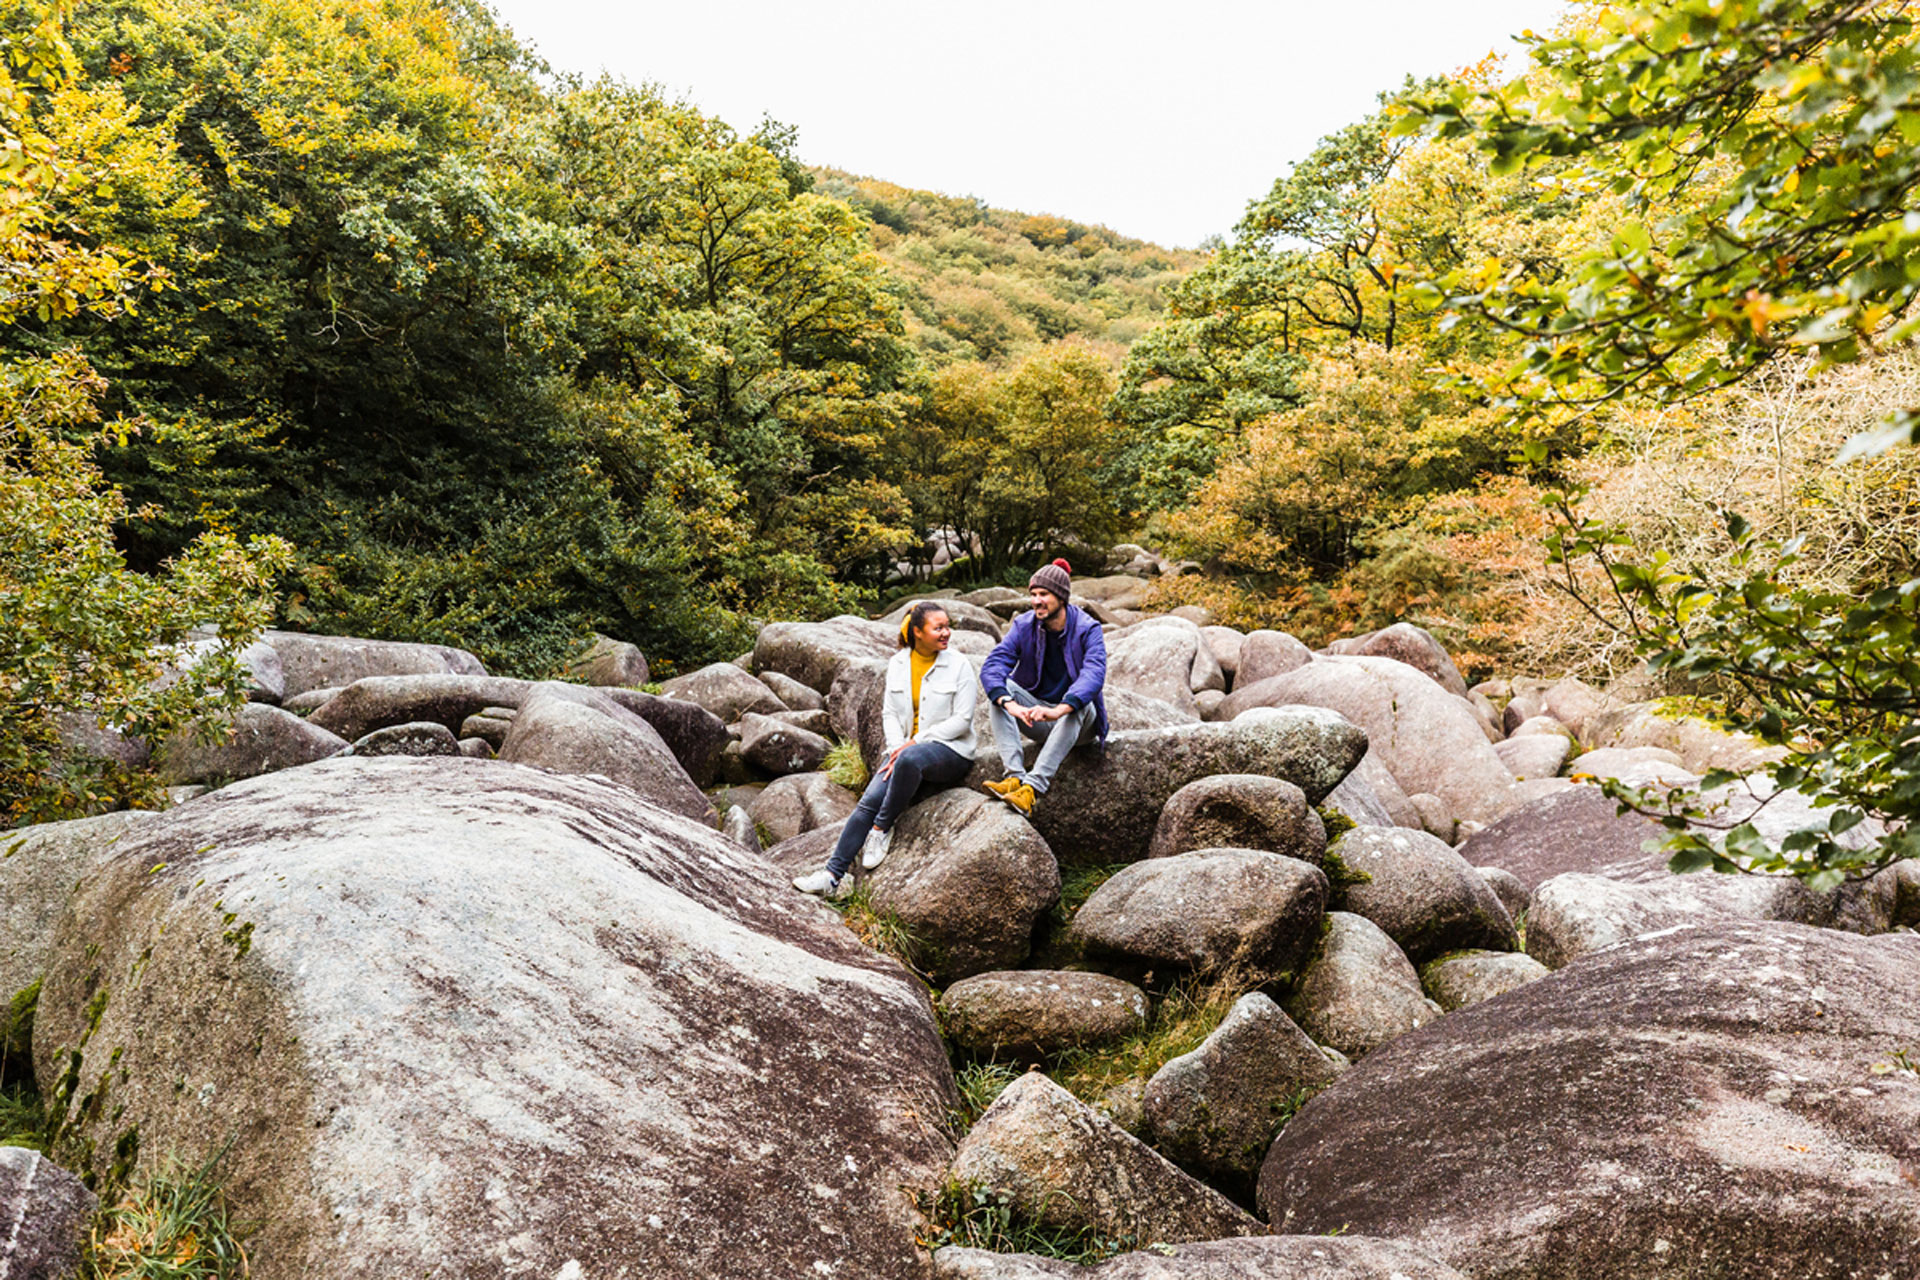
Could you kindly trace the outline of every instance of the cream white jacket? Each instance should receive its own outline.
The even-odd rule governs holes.
[[[965,656],[950,648],[941,652],[923,679],[920,694],[919,732],[909,739],[908,730],[913,723],[910,650],[902,648],[893,655],[887,669],[883,707],[884,744],[888,753],[908,741],[941,743],[970,761],[975,756],[976,742],[973,721],[979,686],[974,667]]]

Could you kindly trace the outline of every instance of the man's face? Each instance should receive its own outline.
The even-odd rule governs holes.
[[[1064,609],[1063,603],[1051,592],[1039,587],[1030,587],[1030,599],[1036,620],[1044,625],[1050,624]]]

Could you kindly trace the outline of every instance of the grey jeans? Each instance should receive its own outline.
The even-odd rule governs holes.
[[[1056,721],[1035,725],[1027,725],[1016,719],[996,702],[990,708],[990,720],[995,740],[1008,775],[1021,778],[1043,795],[1049,788],[1052,778],[1070,750],[1091,740],[1096,732],[1097,710],[1090,704]],[[1021,706],[1057,705],[1044,704],[1029,691],[1010,680],[1005,685],[1007,693]],[[1025,766],[1022,735],[1043,744],[1031,769]]]

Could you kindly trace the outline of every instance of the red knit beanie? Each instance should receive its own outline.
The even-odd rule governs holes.
[[[1057,558],[1036,571],[1029,580],[1029,587],[1045,589],[1063,603],[1069,602],[1071,591],[1070,573],[1072,566],[1064,559]]]

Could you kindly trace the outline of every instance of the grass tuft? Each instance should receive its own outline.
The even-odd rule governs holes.
[[[111,1205],[104,1205],[95,1220],[80,1280],[241,1280],[251,1274],[239,1230],[230,1218],[219,1186],[213,1175],[218,1158],[195,1170],[184,1170],[172,1165],[125,1188]]]
[[[870,885],[862,882],[843,898],[830,902],[864,945],[895,958],[924,981],[930,981],[926,972],[931,960],[927,945],[895,914],[878,907],[872,902]]]
[[[24,1147],[39,1151],[45,1151],[46,1119],[38,1094],[24,1084],[0,1089],[0,1146]]]
[[[1140,1246],[1132,1237],[1106,1238],[1086,1228],[1049,1228],[1033,1222],[1014,1209],[1007,1194],[951,1179],[935,1195],[923,1198],[920,1207],[927,1220],[916,1241],[925,1250],[953,1246],[1003,1253],[1028,1254],[1082,1264],[1096,1263]]]
[[[1020,1078],[1023,1068],[1013,1064],[996,1061],[966,1063],[956,1072],[956,1081],[962,1105],[952,1115],[956,1140],[971,1128],[1004,1090]]]
[[[832,781],[841,786],[857,791],[863,790],[871,779],[858,742],[835,742],[825,758],[822,768]]]
[[[1117,1087],[1130,1081],[1145,1082],[1170,1059],[1193,1050],[1217,1027],[1249,984],[1240,975],[1231,972],[1207,979],[1190,978],[1174,983],[1156,1004],[1144,1031],[1108,1047],[1067,1050],[1054,1060],[1052,1074],[1054,1080],[1083,1101],[1095,1105]]]

